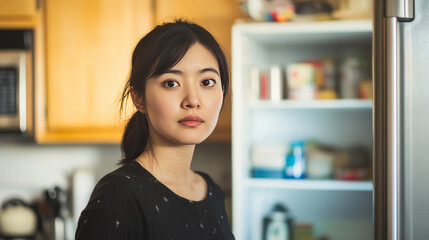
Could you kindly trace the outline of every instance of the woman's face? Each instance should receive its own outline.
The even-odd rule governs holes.
[[[149,131],[151,138],[155,144],[168,144],[181,145],[196,144],[205,140],[212,132],[216,125],[223,101],[223,95],[219,67],[215,56],[201,44],[197,43],[190,47],[182,59],[174,66],[165,73],[159,76],[148,79],[146,86],[144,110],[148,117],[149,121]]]

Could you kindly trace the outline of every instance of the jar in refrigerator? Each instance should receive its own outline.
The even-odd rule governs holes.
[[[286,157],[285,172],[285,178],[290,179],[304,179],[306,176],[306,164],[305,147],[305,143],[302,141],[291,142],[291,147],[289,152]]]
[[[359,98],[359,83],[364,77],[364,60],[360,58],[354,57],[349,57],[344,60],[341,69],[340,90],[340,94],[341,98]]]

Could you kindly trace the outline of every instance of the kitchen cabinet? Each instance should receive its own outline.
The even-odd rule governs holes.
[[[33,29],[37,32],[40,28],[40,14],[41,12],[36,0],[0,0],[0,28],[5,29],[19,29],[26,28]]]
[[[237,239],[262,239],[263,229],[263,219],[270,211],[275,203],[281,203],[287,207],[296,224],[309,223],[312,227],[312,233],[315,238],[326,236],[330,239],[372,239],[372,185],[370,180],[360,181],[321,180],[311,179],[296,180],[286,179],[255,178],[252,174],[252,147],[262,143],[269,144],[273,143],[287,146],[294,140],[312,140],[339,148],[345,148],[356,145],[364,146],[369,151],[372,147],[372,101],[355,99],[315,100],[297,100],[283,99],[276,101],[255,99],[251,97],[252,87],[251,68],[268,69],[275,64],[285,68],[292,63],[329,57],[341,60],[350,57],[359,57],[371,61],[371,49],[372,26],[370,20],[354,21],[301,22],[283,23],[239,23],[234,25],[232,32],[232,79],[234,93],[232,103],[233,217],[233,230]]]
[[[125,121],[119,117],[119,100],[121,92],[129,73],[130,68],[132,51],[140,38],[151,29],[153,25],[151,0],[103,1],[102,0],[88,1],[83,0],[67,1],[45,0],[42,5],[45,15],[45,47],[44,51],[45,67],[45,77],[39,80],[39,97],[36,110],[39,115],[36,132],[37,142],[43,143],[119,143]],[[128,115],[133,111],[128,107]],[[44,99],[39,99],[42,94]]]
[[[3,18],[15,18],[20,19],[25,18],[29,18],[33,17],[36,13],[37,7],[37,0],[0,0],[0,17]]]
[[[19,29],[32,30],[32,38],[31,42],[33,43],[31,50],[26,52],[26,65],[27,67],[25,72],[26,76],[26,84],[25,88],[26,96],[26,111],[27,119],[26,134],[33,135],[35,130],[34,127],[34,110],[33,105],[35,104],[34,99],[34,93],[33,89],[35,86],[35,80],[40,78],[43,74],[43,65],[41,60],[43,57],[42,49],[43,35],[43,23],[42,18],[43,12],[35,0],[0,0],[0,29],[9,30],[17,30]]]
[[[113,1],[64,1],[44,0],[41,5],[44,11],[45,29],[44,28],[45,46],[43,52],[46,65],[42,84],[38,83],[38,96],[46,96],[42,99],[38,98],[36,110],[37,119],[36,134],[38,143],[119,143],[125,122],[119,115],[119,98],[124,84],[129,74],[131,54],[138,40],[155,25],[173,14],[183,17],[196,16],[202,23],[209,22],[217,35],[224,39],[230,39],[230,29],[236,17],[241,14],[237,3],[230,3],[226,1],[217,4],[216,11],[202,10],[195,11],[182,6],[192,6],[191,1],[161,1],[139,0]],[[231,128],[230,113],[230,104],[227,99],[224,110],[217,128],[208,141],[229,141]],[[129,105],[127,109],[128,116],[133,110]],[[222,23],[215,22],[216,18],[222,19]],[[228,11],[223,11],[225,6]],[[209,16],[203,15],[210,12]],[[228,22],[226,26],[223,21]]]
[[[155,3],[155,23],[158,24],[164,22],[173,20],[176,18],[183,18],[197,23],[206,28],[217,40],[223,48],[228,62],[230,63],[231,41],[231,27],[237,19],[246,18],[245,14],[240,9],[240,7],[237,1],[230,1],[226,0],[216,1],[184,0],[177,1],[163,0],[157,0]],[[225,142],[231,142],[231,89],[225,100],[223,108],[216,128],[213,133],[209,138],[208,141]]]

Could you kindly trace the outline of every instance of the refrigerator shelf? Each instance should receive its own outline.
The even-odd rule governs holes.
[[[264,100],[254,101],[249,104],[249,109],[276,109],[274,110],[283,109],[339,109],[343,110],[364,109],[372,110],[372,100],[363,99],[337,99],[333,100],[284,100],[277,102],[273,102],[268,100]]]
[[[240,31],[241,33],[254,39],[261,44],[282,44],[291,45],[314,44],[315,42],[319,45],[336,43],[342,45],[345,41],[357,43],[366,39],[367,35],[371,35],[372,27],[372,23],[370,19],[366,19],[364,20],[358,20],[350,21],[346,20],[332,21],[308,22],[290,22],[286,23],[266,22],[242,23],[238,23],[234,25],[233,30]]]
[[[246,188],[253,189],[268,189],[291,190],[322,190],[345,191],[372,191],[373,187],[371,181],[350,181],[328,180],[318,180],[308,179],[302,180],[280,179],[267,179],[251,178],[245,180],[245,184]]]

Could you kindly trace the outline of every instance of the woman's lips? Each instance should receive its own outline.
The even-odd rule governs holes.
[[[180,124],[187,127],[196,127],[200,125],[204,122],[202,119],[197,116],[188,116],[178,121],[179,123]]]

